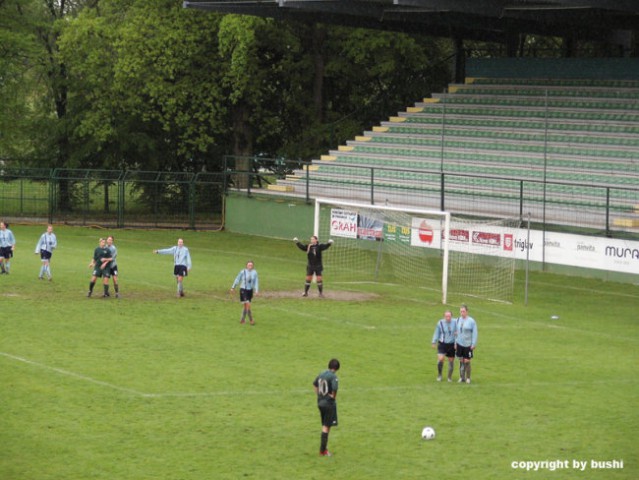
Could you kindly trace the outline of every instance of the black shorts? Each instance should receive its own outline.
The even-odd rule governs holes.
[[[101,278],[103,277],[106,278],[110,278],[111,274],[111,271],[109,267],[107,267],[103,269],[96,267],[93,271],[93,276]]]
[[[317,276],[322,276],[323,266],[311,265],[307,265],[307,267],[306,272],[307,276],[311,276],[314,274]]]
[[[240,292],[240,299],[241,303],[250,303],[253,297],[253,290],[251,289],[242,289],[241,287]]]
[[[11,247],[0,247],[0,258],[10,259],[13,255],[13,252]]]
[[[52,252],[42,249],[40,251],[40,256],[42,260],[50,260],[52,257]]]
[[[174,268],[174,275],[184,277],[188,275],[188,270],[186,266],[184,265],[175,265]]]
[[[110,267],[111,272],[111,276],[117,277],[118,275],[118,269],[117,265]]]
[[[468,359],[472,359],[474,355],[474,351],[472,350],[471,350],[470,346],[466,347],[458,345],[457,344],[456,355],[459,358]]]
[[[322,426],[329,427],[334,427],[338,426],[337,407],[337,403],[331,403],[333,404],[318,406],[320,413],[321,418]]]
[[[444,355],[449,358],[455,357],[455,344],[453,343],[444,343],[440,341],[437,345],[437,350],[438,354],[443,355]]]

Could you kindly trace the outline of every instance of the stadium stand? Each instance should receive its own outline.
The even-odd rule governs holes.
[[[614,211],[613,226],[632,229],[639,227],[639,81],[621,79],[565,79],[467,78],[466,83],[450,85],[447,92],[427,98],[316,160],[308,171],[298,171],[270,188],[295,194],[301,188],[308,188],[311,196],[327,196],[379,202],[416,204],[431,208],[438,208],[444,173],[448,210],[494,216],[505,215],[521,209],[523,200],[534,217],[544,215],[557,224],[602,225],[597,210]]]

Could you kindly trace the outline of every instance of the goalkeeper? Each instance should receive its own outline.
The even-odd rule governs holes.
[[[303,296],[307,298],[313,277],[315,275],[320,297],[323,297],[323,286],[322,273],[323,269],[322,256],[322,252],[327,249],[333,244],[333,240],[329,239],[327,243],[318,243],[318,236],[312,236],[308,245],[300,242],[296,236],[293,240],[299,249],[306,252],[308,260],[306,272],[305,286]]]

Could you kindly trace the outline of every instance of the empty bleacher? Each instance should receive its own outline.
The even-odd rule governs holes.
[[[531,212],[533,218],[543,218],[554,223],[597,227],[609,222],[623,229],[639,227],[637,212],[639,198],[639,80],[569,79],[471,78],[464,84],[449,85],[448,92],[427,98],[316,160],[308,171],[298,171],[277,183],[276,189],[302,195],[308,186],[310,196],[335,197],[436,208],[441,206],[441,192],[444,187],[445,208],[454,212],[497,216]],[[612,213],[614,218],[602,218]]]

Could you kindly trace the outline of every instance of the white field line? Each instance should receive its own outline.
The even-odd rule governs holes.
[[[148,393],[102,381],[64,369],[53,367],[5,352],[0,352],[0,356],[35,367],[113,390],[144,398],[190,398],[260,396],[281,393],[281,390],[269,392],[262,390],[234,390],[199,392],[170,392]],[[458,388],[503,388],[542,387],[555,386],[566,387],[608,385],[625,383],[624,379],[613,379],[598,381],[542,382],[517,382],[509,383],[497,382],[474,383],[471,387],[462,386]],[[421,383],[413,385],[382,386],[342,388],[342,394],[368,394],[376,392],[411,391],[416,391],[440,387],[433,382],[432,386]],[[286,391],[290,394],[305,395],[313,393],[311,388],[293,388]]]
[[[46,370],[52,371],[61,375],[70,377],[111,389],[139,396],[145,396],[143,392],[102,381],[80,374],[67,370],[50,366],[21,357],[4,352],[0,352],[0,355],[13,360]]]

